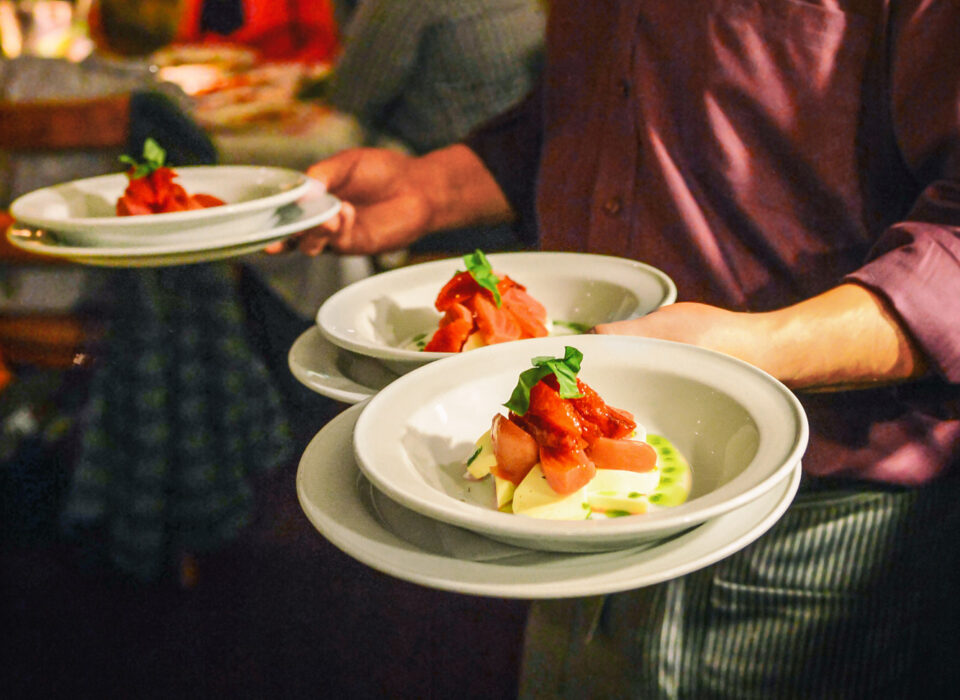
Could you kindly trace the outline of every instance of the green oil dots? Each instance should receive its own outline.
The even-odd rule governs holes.
[[[646,441],[653,446],[658,454],[661,473],[660,481],[656,490],[649,498],[650,503],[659,507],[666,507],[678,505],[684,502],[689,494],[689,466],[685,460],[667,439],[659,435],[649,434]]]
[[[669,507],[678,505],[682,503],[687,499],[688,493],[686,489],[681,486],[674,484],[669,485],[662,485],[655,493],[650,496],[650,501],[655,504],[662,507]]]

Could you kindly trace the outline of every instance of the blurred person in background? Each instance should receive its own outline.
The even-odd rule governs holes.
[[[178,28],[185,6],[185,0],[91,0],[87,14],[90,34],[100,52],[130,57],[143,57],[171,43],[176,37]]]
[[[458,142],[477,125],[513,106],[531,91],[541,71],[545,17],[539,0],[364,0],[341,2],[337,10],[347,21],[343,31],[344,49],[336,64],[327,95],[333,107],[356,116],[367,128],[399,141],[416,154]],[[449,253],[479,246],[491,250],[515,248],[519,243],[508,227],[474,227],[436,239],[424,240],[413,246],[414,251],[439,249]]]
[[[952,0],[922,0],[821,3],[772,0],[682,4],[661,0],[607,2],[551,1],[545,71],[540,89],[521,106],[483,126],[462,143],[414,157],[373,149],[347,151],[308,170],[347,203],[336,219],[298,239],[302,252],[370,253],[407,246],[429,232],[511,219],[546,249],[622,255],[656,265],[676,280],[681,300],[639,319],[600,326],[595,332],[646,336],[690,343],[733,355],[764,369],[799,393],[811,430],[800,491],[787,513],[759,541],[716,564],[658,586],[594,599],[534,602],[528,627],[521,692],[522,697],[789,698],[956,697],[957,601],[960,435],[960,36],[960,6]]]
[[[398,0],[361,0],[357,2],[344,29],[344,51],[337,62],[328,96],[334,107],[357,116],[362,122],[403,142],[418,154],[461,140],[474,126],[506,110],[529,93],[540,73],[545,18],[537,0],[425,0],[414,3]]]
[[[262,60],[273,61],[333,62],[339,49],[337,25],[331,0],[180,0],[183,7],[176,38],[178,43],[231,43],[255,48]]]

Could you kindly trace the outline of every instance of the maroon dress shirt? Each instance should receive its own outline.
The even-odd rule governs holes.
[[[960,4],[954,0],[698,0],[552,0],[547,36],[547,64],[540,90],[517,109],[486,125],[467,140],[496,178],[527,228],[535,226],[543,249],[586,251],[631,257],[660,267],[676,281],[681,300],[696,300],[738,310],[765,311],[805,299],[845,281],[859,282],[887,299],[930,360],[930,377],[895,387],[800,395],[811,423],[811,441],[803,464],[808,475],[859,478],[905,485],[923,484],[950,470],[960,459]]]

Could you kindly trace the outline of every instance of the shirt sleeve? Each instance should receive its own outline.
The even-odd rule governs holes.
[[[498,184],[517,215],[517,232],[523,242],[533,244],[537,241],[536,198],[536,184],[542,140],[541,99],[540,89],[535,89],[525,99],[503,114],[488,121],[473,130],[463,142],[479,156]]]
[[[354,12],[344,32],[344,50],[335,67],[329,98],[335,108],[354,115],[363,122],[376,123],[386,106],[403,92],[408,77],[415,68],[422,33],[429,22],[428,12],[418,3],[401,0],[372,0],[360,4]]]
[[[934,369],[951,383],[960,383],[960,200],[960,43],[957,39],[957,29],[960,25],[960,4],[952,0],[913,0],[902,4],[891,27],[890,100],[893,126],[902,158],[916,180],[920,194],[905,219],[889,227],[874,246],[867,264],[847,277],[884,296],[896,311],[905,327],[925,353]]]

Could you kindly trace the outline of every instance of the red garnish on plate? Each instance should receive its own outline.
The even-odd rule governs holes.
[[[200,193],[191,195],[180,185],[173,181],[178,176],[173,169],[165,166],[166,152],[152,139],[148,138],[144,145],[142,161],[138,162],[128,156],[121,156],[121,161],[130,166],[127,172],[129,180],[127,188],[116,203],[116,216],[124,216],[165,213],[200,209],[218,206],[226,203],[212,195]]]
[[[540,465],[548,483],[555,492],[561,495],[570,494],[586,485],[600,468],[646,471],[656,466],[656,453],[648,444],[625,439],[637,428],[631,413],[607,405],[592,388],[577,377],[583,354],[568,346],[564,358],[537,357],[533,361],[534,367],[521,373],[517,388],[506,405],[510,410],[508,418],[495,418],[491,435],[498,467],[504,458],[504,474],[496,474],[518,485],[537,461],[529,459],[530,446],[513,431],[518,428],[528,435],[538,447]]]
[[[525,338],[542,337],[547,335],[545,308],[526,292],[525,288],[508,277],[495,275],[489,263],[481,251],[477,251],[463,257],[468,270],[456,273],[442,288],[435,301],[435,308],[444,314],[437,331],[423,349],[432,352],[460,352],[470,336],[475,333],[488,345]]]

